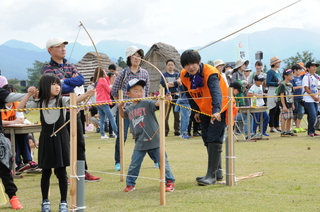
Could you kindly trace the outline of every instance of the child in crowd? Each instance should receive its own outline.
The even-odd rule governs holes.
[[[124,103],[119,103],[119,111],[122,118],[128,118],[130,122],[131,127],[135,140],[135,146],[132,157],[131,163],[128,170],[128,175],[126,179],[126,183],[127,185],[124,191],[127,192],[135,190],[136,180],[139,174],[141,165],[145,155],[148,151],[152,153],[155,157],[157,161],[160,161],[159,135],[158,131],[159,127],[157,119],[155,113],[159,106],[159,100],[155,101],[149,100],[140,100],[138,101],[133,101],[133,104],[126,109],[126,111],[123,110]],[[143,80],[139,80],[135,78],[128,82],[127,90],[127,94],[131,99],[139,98],[143,98],[144,94],[144,87],[147,83]],[[166,154],[166,162],[165,166],[166,172],[166,191],[170,192],[174,191],[174,183],[175,179],[171,172],[170,166]],[[167,101],[172,99],[171,95],[166,95]]]
[[[293,73],[292,69],[288,69],[283,72],[283,77],[284,81],[280,83],[279,88],[280,100],[281,120],[281,128],[282,132],[281,133],[281,137],[283,137],[298,136],[290,131],[291,125],[291,121],[293,117],[294,104],[293,91],[293,86],[290,82],[293,78]]]
[[[50,179],[52,172],[52,168],[54,168],[54,172],[59,181],[59,185],[61,198],[59,206],[59,212],[68,212],[67,197],[67,193],[68,187],[66,167],[70,165],[70,140],[67,128],[62,128],[55,136],[51,137],[49,136],[53,133],[65,123],[65,109],[58,110],[40,110],[40,118],[42,125],[39,141],[39,152],[38,150],[39,167],[42,168],[41,189],[43,202],[42,203],[42,212],[51,212],[51,207],[48,199],[50,183]],[[54,74],[46,74],[41,77],[39,85],[39,91],[38,96],[35,87],[30,87],[28,90],[28,94],[22,99],[17,108],[21,109],[25,107],[30,108],[39,108],[66,107],[70,106],[70,97],[61,96],[61,86],[59,77]],[[77,102],[80,102],[86,99],[86,97],[94,95],[94,90],[91,90],[86,93],[77,96]],[[36,99],[27,103],[28,98],[35,95]]]
[[[248,92],[248,97],[256,97],[256,105],[257,107],[261,107],[264,106],[265,103],[263,99],[263,89],[262,84],[263,84],[265,80],[265,76],[261,74],[262,75],[255,75],[254,78],[254,83],[251,87]],[[269,116],[267,112],[265,112],[267,111],[263,112],[263,129],[260,129],[260,130],[261,134],[259,134],[255,134],[255,136],[253,137],[261,137],[261,135],[262,134],[264,136],[270,136],[266,132],[269,121]],[[253,127],[253,132],[256,133],[257,128],[259,124],[260,120],[260,113],[253,113],[253,114],[255,117],[255,119]],[[253,106],[252,103],[251,101],[251,106]]]
[[[5,193],[8,195],[12,209],[19,209],[23,208],[17,196],[16,195],[17,190],[18,190],[15,184],[14,183],[11,171],[12,163],[12,157],[11,144],[10,140],[5,137],[3,133],[2,122],[2,120],[0,116],[0,144],[1,148],[0,161],[0,177],[2,180],[3,185],[5,189]],[[5,103],[11,102],[15,102],[20,100],[23,98],[23,94],[11,93],[8,91],[2,88],[0,88],[0,108],[4,108]],[[1,116],[1,112],[0,115]]]
[[[303,69],[302,65],[296,64],[292,66],[293,73],[294,75],[292,81],[291,79],[292,86],[293,84],[294,95],[301,95],[299,96],[295,96],[294,99],[294,105],[295,109],[293,111],[293,118],[295,123],[295,127],[294,131],[295,133],[306,132],[306,130],[302,128],[300,124],[304,114],[304,107],[298,102],[301,101],[303,98],[303,96],[301,96],[302,92],[302,80],[304,76],[300,74]]]

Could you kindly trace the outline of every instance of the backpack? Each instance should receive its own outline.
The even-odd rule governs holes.
[[[285,91],[286,89],[286,84],[283,82],[281,82],[277,87],[274,94],[275,96],[279,96],[280,95],[279,90],[281,84],[283,84],[285,87]],[[276,97],[276,102],[280,101],[280,97]]]

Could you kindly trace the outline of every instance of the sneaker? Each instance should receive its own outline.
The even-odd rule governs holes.
[[[85,181],[88,182],[93,182],[100,181],[100,177],[96,177],[87,172],[85,172]]]
[[[314,134],[310,134],[307,136],[311,137],[314,137]]]
[[[30,164],[28,163],[24,164],[20,164],[16,169],[16,172],[22,172],[30,168]]]
[[[100,128],[96,128],[96,132],[94,133],[100,133]]]
[[[173,192],[175,188],[174,183],[171,181],[167,181],[165,190],[167,191],[165,192]]]
[[[115,169],[116,171],[120,171],[121,167],[120,168],[120,163],[116,163],[115,165]]]
[[[291,132],[287,134],[291,135],[289,136],[296,136],[298,135]]]
[[[255,139],[263,137],[262,136],[262,134],[261,133],[257,133],[251,137],[251,139]]]
[[[159,168],[159,163],[157,162],[155,163],[154,164],[154,168]]]
[[[185,134],[183,135],[178,136],[183,139],[190,139],[191,137]]]
[[[291,135],[290,134],[286,132],[282,132],[280,136],[283,137],[290,137]]]
[[[23,207],[21,203],[20,204],[19,200],[17,196],[13,196],[10,200],[10,204],[13,210],[14,209],[22,209]]]
[[[101,136],[101,139],[108,139],[109,138],[106,134],[105,136]]]
[[[48,199],[47,199],[43,200],[43,201],[41,205],[42,207],[41,212],[51,212],[51,208],[50,203]]]
[[[85,138],[89,137],[87,135],[83,135],[84,139]]]
[[[265,132],[261,135],[266,136],[271,136]]]
[[[273,128],[269,131],[272,133],[276,133],[279,132],[277,129]]]
[[[314,136],[320,136],[320,134],[314,133]]]
[[[279,129],[275,129],[279,132],[281,132],[283,131]]]
[[[61,201],[61,203],[59,205],[59,212],[68,212],[68,206],[66,201]]]
[[[36,162],[32,161],[30,161],[29,164],[30,164],[30,168],[33,169],[37,169],[38,168],[38,164]]]
[[[116,135],[112,134],[109,134],[109,138],[116,138]]]
[[[176,136],[180,136],[180,132],[174,132],[175,137]]]
[[[297,128],[297,127],[292,131],[295,133],[299,133],[300,132],[300,128]]]
[[[307,131],[303,128],[301,127],[300,126],[299,130],[302,134],[303,133]]]
[[[202,136],[202,134],[198,132],[196,132],[192,134],[194,135],[192,136],[197,137]]]
[[[128,184],[124,190],[125,192],[129,192],[135,190],[135,186],[130,186]]]

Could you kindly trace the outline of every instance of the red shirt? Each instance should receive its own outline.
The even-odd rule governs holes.
[[[97,83],[96,90],[96,103],[104,103],[111,102],[110,94],[111,90],[110,85],[110,80],[107,76],[106,78],[99,78]]]

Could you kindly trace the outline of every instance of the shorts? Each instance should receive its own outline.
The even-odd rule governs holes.
[[[283,108],[281,107],[280,106],[281,114],[281,118],[284,119],[292,119],[293,117],[293,109],[292,108],[288,108],[288,111],[287,112],[283,112]]]

